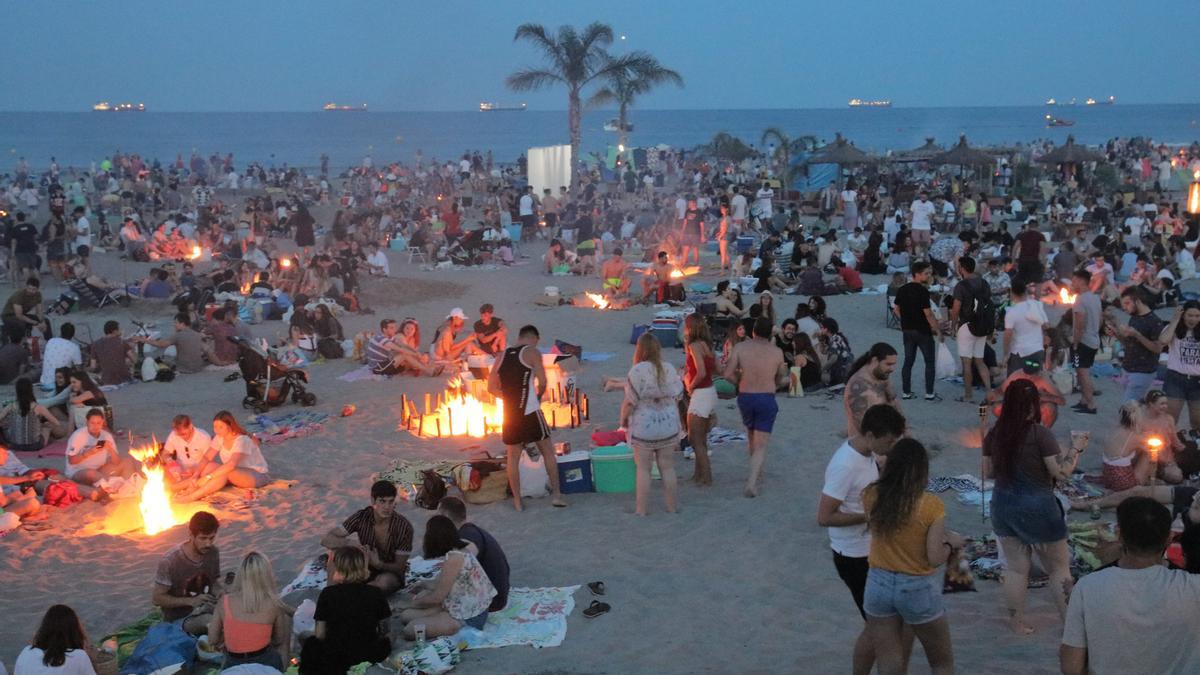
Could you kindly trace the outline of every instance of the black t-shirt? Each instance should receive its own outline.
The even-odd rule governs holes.
[[[783,353],[785,363],[789,368],[795,365],[795,345],[794,340],[788,340],[779,335],[774,338],[775,344]]]
[[[36,226],[28,222],[23,222],[14,226],[11,232],[11,236],[15,242],[15,253],[36,253],[38,249],[37,238],[39,233]]]
[[[576,238],[576,242],[582,242],[593,238],[594,224],[591,216],[585,213],[579,217],[576,223],[577,234]]]
[[[1156,372],[1159,361],[1159,354],[1144,347],[1142,343],[1131,337],[1123,341],[1125,352],[1121,368],[1127,372],[1144,373]],[[1165,323],[1152,312],[1148,312],[1143,315],[1133,315],[1129,317],[1128,325],[1148,340],[1157,340]]]
[[[1039,258],[1041,244],[1045,241],[1045,237],[1038,230],[1026,230],[1017,236],[1017,240],[1021,245],[1020,255],[1019,258],[1023,260],[1033,260]]]
[[[703,217],[699,209],[693,208],[689,208],[686,212],[684,217],[683,230],[684,235],[689,236],[700,236]]]
[[[894,302],[899,310],[902,330],[912,330],[932,335],[932,330],[926,317],[924,311],[931,308],[931,296],[929,291],[923,284],[916,282],[910,282],[898,289]]]
[[[506,557],[500,545],[492,535],[473,523],[466,523],[459,530],[459,536],[462,540],[474,544],[478,552],[476,557],[497,592],[489,608],[490,612],[498,611],[506,607],[510,584],[510,568]]]
[[[961,281],[954,289],[953,298],[960,302],[959,316],[960,324],[967,323],[972,317],[976,299],[990,297],[991,291],[987,282],[980,277],[973,276]]]
[[[325,637],[323,641],[323,654],[327,672],[343,672],[350,667],[364,661],[377,662],[388,656],[391,649],[380,636],[377,624],[391,616],[391,610],[382,590],[364,583],[342,583],[328,586],[321,591],[317,601],[314,619],[325,623]]]

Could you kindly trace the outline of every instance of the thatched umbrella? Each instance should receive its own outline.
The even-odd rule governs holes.
[[[873,163],[874,159],[871,156],[855,147],[852,143],[843,138],[841,134],[837,132],[834,142],[818,150],[806,160],[808,164],[836,164],[840,166],[849,166]]]
[[[932,163],[963,166],[989,166],[995,163],[995,159],[990,154],[969,147],[965,135],[961,135],[958,143],[950,150],[935,156],[931,159]]]
[[[898,153],[891,159],[896,162],[925,162],[944,152],[943,148],[936,144],[933,137],[926,137],[925,144],[920,147]]]
[[[1040,157],[1037,162],[1047,164],[1067,164],[1071,165],[1085,162],[1105,160],[1105,155],[1076,144],[1073,135],[1069,135],[1065,144]]]

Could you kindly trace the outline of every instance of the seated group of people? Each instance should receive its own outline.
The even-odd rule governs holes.
[[[503,320],[496,316],[492,304],[484,304],[479,309],[481,318],[474,322],[471,332],[464,334],[467,317],[461,308],[453,308],[435,332],[432,344],[427,348],[422,347],[419,322],[410,316],[398,324],[393,318],[380,321],[380,331],[371,337],[365,348],[366,361],[373,373],[384,375],[405,375],[432,376],[454,370],[457,363],[472,355],[494,356],[503,352],[507,345],[507,328]]]

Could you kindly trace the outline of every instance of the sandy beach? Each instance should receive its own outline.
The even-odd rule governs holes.
[[[678,515],[663,514],[656,484],[650,518],[635,518],[633,495],[571,494],[569,509],[552,509],[548,499],[528,501],[525,513],[515,513],[508,501],[470,507],[470,516],[497,536],[511,561],[513,586],[564,586],[604,580],[612,612],[589,620],[580,613],[592,598],[581,588],[563,646],[541,650],[519,647],[467,652],[459,668],[462,673],[523,673],[848,672],[852,643],[862,624],[848,592],[836,576],[825,531],[816,524],[815,513],[825,465],[846,434],[842,400],[816,392],[800,399],[778,398],[781,409],[760,499],[742,497],[746,466],[744,442],[714,449],[714,487],[704,489],[681,481]],[[309,368],[317,409],[334,414],[321,433],[262,448],[277,478],[298,481],[291,489],[266,491],[250,509],[225,514],[218,539],[224,569],[231,569],[246,550],[256,549],[271,557],[281,586],[317,551],[321,534],[366,503],[371,476],[398,458],[458,458],[480,449],[501,454],[500,439],[425,441],[398,430],[400,396],[441,390],[443,378],[410,378],[348,383],[336,378],[358,365],[341,359]],[[554,436],[585,448],[593,428],[615,428],[621,393],[601,393],[600,377],[625,374],[631,361],[630,327],[653,316],[648,306],[613,312],[533,305],[545,285],[557,285],[567,294],[599,288],[598,278],[544,277],[537,262],[545,243],[530,243],[520,265],[510,268],[427,272],[391,251],[392,279],[365,281],[364,297],[375,316],[343,315],[347,336],[376,326],[383,317],[416,317],[429,332],[451,307],[461,306],[473,320],[481,303],[490,302],[512,329],[528,322],[540,327],[544,346],[559,338],[615,357],[586,364],[578,377],[593,406],[590,424]],[[52,514],[45,532],[14,531],[1,541],[0,661],[11,665],[48,605],[59,602],[74,606],[95,639],[149,611],[152,574],[160,555],[186,537],[182,526],[152,537],[85,534],[114,507],[87,503]],[[1030,591],[1028,617],[1038,632],[1029,638],[1014,637],[1006,627],[999,583],[979,580],[976,592],[946,596],[957,666],[963,672],[1056,673],[1061,625],[1047,590]],[[162,383],[140,383],[110,393],[123,450],[126,431],[164,438],[173,414],[187,413],[204,426],[222,408],[244,419],[242,382],[222,382],[227,371],[210,371]],[[909,401],[903,406],[914,435],[936,450],[930,475],[979,474],[978,433],[976,407],[951,401],[959,385],[938,383],[944,402]],[[879,340],[901,347],[899,331],[885,329],[882,296],[828,296],[829,314],[838,320],[857,354]],[[73,313],[67,318],[99,335],[103,320],[152,317],[161,328],[169,326],[169,307],[142,302],[127,309]],[[979,514],[945,494],[948,526],[972,537],[991,531]],[[1063,439],[1071,428],[1087,428],[1100,437],[1114,424],[1112,415],[1082,416],[1067,411],[1055,429]],[[143,275],[149,264],[123,263],[112,252],[95,258],[96,270],[115,279]],[[742,430],[733,401],[720,402],[718,425]],[[415,524],[419,538],[430,512],[405,503],[397,508]],[[1101,381],[1102,407],[1111,411],[1119,394],[1111,381]],[[251,327],[256,336],[277,338],[284,324],[269,322]],[[790,316],[799,298],[786,295],[779,300],[779,316]],[[63,458],[26,459],[26,464],[61,468]],[[1080,467],[1094,471],[1101,461],[1093,452]],[[352,418],[335,417],[350,402],[358,407]],[[667,350],[668,359],[681,365],[683,350]],[[919,672],[926,667],[918,645],[913,664]],[[681,477],[691,476],[691,463],[680,460]]]

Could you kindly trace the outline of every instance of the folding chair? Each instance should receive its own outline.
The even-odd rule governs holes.
[[[411,265],[415,257],[419,258],[422,262],[427,262],[426,255],[422,249],[411,245],[408,249],[408,261]]]
[[[895,295],[889,291],[885,296],[885,327],[891,329],[900,329],[900,320],[895,314],[893,310]]]
[[[72,278],[66,281],[68,287],[79,299],[82,308],[102,308],[111,304],[116,304],[122,306],[128,306],[129,302],[128,296],[115,290],[109,291],[92,286],[82,279]]]

